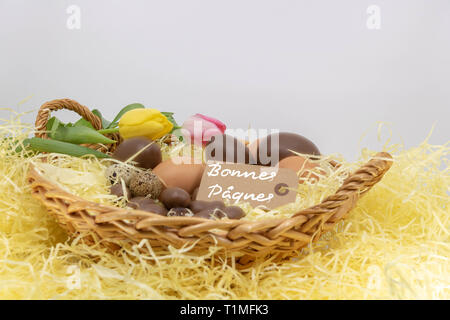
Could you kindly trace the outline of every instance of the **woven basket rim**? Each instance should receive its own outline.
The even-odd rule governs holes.
[[[391,166],[390,155],[386,153],[378,153],[377,156],[348,177],[342,186],[334,194],[324,199],[321,203],[292,214],[292,216],[283,218],[276,217],[257,220],[232,219],[213,220],[196,217],[168,217],[149,212],[128,208],[122,208],[89,201],[65,191],[41,175],[31,163],[27,177],[33,191],[33,196],[42,202],[56,218],[59,223],[72,237],[87,231],[92,231],[102,240],[116,244],[121,240],[131,240],[137,243],[146,238],[154,240],[151,245],[156,245],[180,247],[193,244],[209,235],[216,240],[206,242],[206,246],[216,244],[232,252],[240,251],[249,257],[256,257],[276,252],[280,258],[288,256],[302,248],[312,241],[316,241],[322,233],[332,229],[338,221],[342,220],[356,204],[357,200],[379,181]],[[290,244],[281,248],[277,247],[277,240],[284,237]],[[370,183],[362,189],[361,176],[370,177]],[[344,191],[347,195],[342,195],[340,191]],[[373,176],[367,173],[372,170]],[[97,213],[92,216],[88,212]]]

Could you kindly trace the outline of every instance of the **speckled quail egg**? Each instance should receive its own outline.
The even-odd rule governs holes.
[[[132,166],[119,163],[115,163],[110,166],[106,169],[105,175],[109,182],[113,185],[118,183],[122,179],[125,183],[128,186],[133,175],[141,170]]]
[[[129,187],[134,197],[146,197],[154,199],[158,198],[164,187],[162,183],[157,176],[153,174],[151,170],[146,170],[132,176],[130,182]]]

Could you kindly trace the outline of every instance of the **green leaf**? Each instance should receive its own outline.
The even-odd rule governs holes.
[[[61,127],[65,126],[58,118],[54,117],[51,117],[47,123],[47,131],[49,131],[48,135],[50,136],[48,137],[52,137],[58,128]]]
[[[98,109],[94,109],[93,111],[92,109],[92,113],[99,117],[101,119],[102,123],[102,128],[104,129],[109,127],[110,123],[110,122],[103,117],[101,113]]]
[[[56,117],[51,117],[48,121],[46,127],[46,129],[47,131],[51,131],[52,127],[54,123],[57,119]]]
[[[86,147],[73,144],[49,139],[45,139],[33,137],[34,138],[25,139],[23,142],[24,146],[35,151],[43,152],[60,153],[69,155],[79,157],[90,154],[95,156],[99,158],[111,158],[106,154]]]
[[[117,126],[120,119],[125,113],[134,109],[146,108],[143,105],[139,103],[134,103],[126,106],[121,110],[119,112],[114,119],[109,125],[109,126],[105,128],[112,128]]]
[[[72,125],[75,127],[84,126],[84,127],[88,127],[94,129],[93,125],[88,121],[83,118],[80,119]]]
[[[97,131],[97,132],[106,135],[104,134],[117,133],[119,132],[119,128],[115,127],[117,128],[102,129]]]
[[[56,140],[75,144],[96,143],[100,143],[107,144],[116,143],[116,141],[108,138],[103,135],[92,128],[80,125],[78,126],[70,126],[60,127],[56,130],[51,138]]]
[[[160,112],[173,124],[173,128],[171,132],[172,132],[177,129],[181,128],[177,123],[174,117],[173,118],[174,113],[172,112]]]

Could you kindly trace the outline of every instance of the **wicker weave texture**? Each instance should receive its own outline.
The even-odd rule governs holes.
[[[146,238],[153,247],[166,246],[170,245],[179,248],[185,245],[195,245],[194,251],[205,252],[212,245],[216,244],[231,252],[239,252],[252,257],[271,254],[289,255],[304,247],[312,240],[316,240],[325,231],[329,230],[349,212],[355,205],[358,199],[380,180],[392,164],[390,154],[380,153],[374,158],[348,177],[335,194],[326,198],[322,203],[300,211],[287,218],[266,219],[259,221],[237,220],[214,220],[192,217],[165,217],[148,212],[103,205],[88,201],[62,190],[40,175],[34,167],[30,168],[28,177],[34,197],[41,201],[56,218],[60,225],[72,236],[90,232],[96,235],[98,239],[114,242],[128,240],[137,243]]]

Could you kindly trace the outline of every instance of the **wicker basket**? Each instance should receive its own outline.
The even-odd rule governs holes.
[[[295,255],[298,251],[312,241],[318,240],[322,233],[330,230],[354,208],[358,199],[367,192],[379,181],[392,165],[392,157],[387,153],[381,152],[348,177],[337,191],[319,204],[300,211],[287,218],[266,219],[259,221],[235,220],[215,220],[193,217],[166,217],[148,212],[103,205],[88,201],[64,191],[40,175],[35,168],[30,167],[28,178],[34,197],[41,201],[64,229],[72,236],[85,235],[83,239],[89,242],[100,240],[110,248],[117,249],[124,240],[133,243],[139,243],[146,238],[153,248],[172,246],[177,248],[192,245],[192,252],[202,254],[209,251],[210,246],[217,245],[223,248],[226,253],[238,253],[240,266],[246,266],[257,258],[271,256],[276,260]],[[66,108],[74,111],[93,124],[95,128],[101,128],[101,121],[86,108],[68,98],[45,103],[39,111],[36,123],[37,131],[44,130],[50,111]],[[95,145],[91,148],[103,148],[104,146]],[[37,136],[46,137],[41,131]]]

